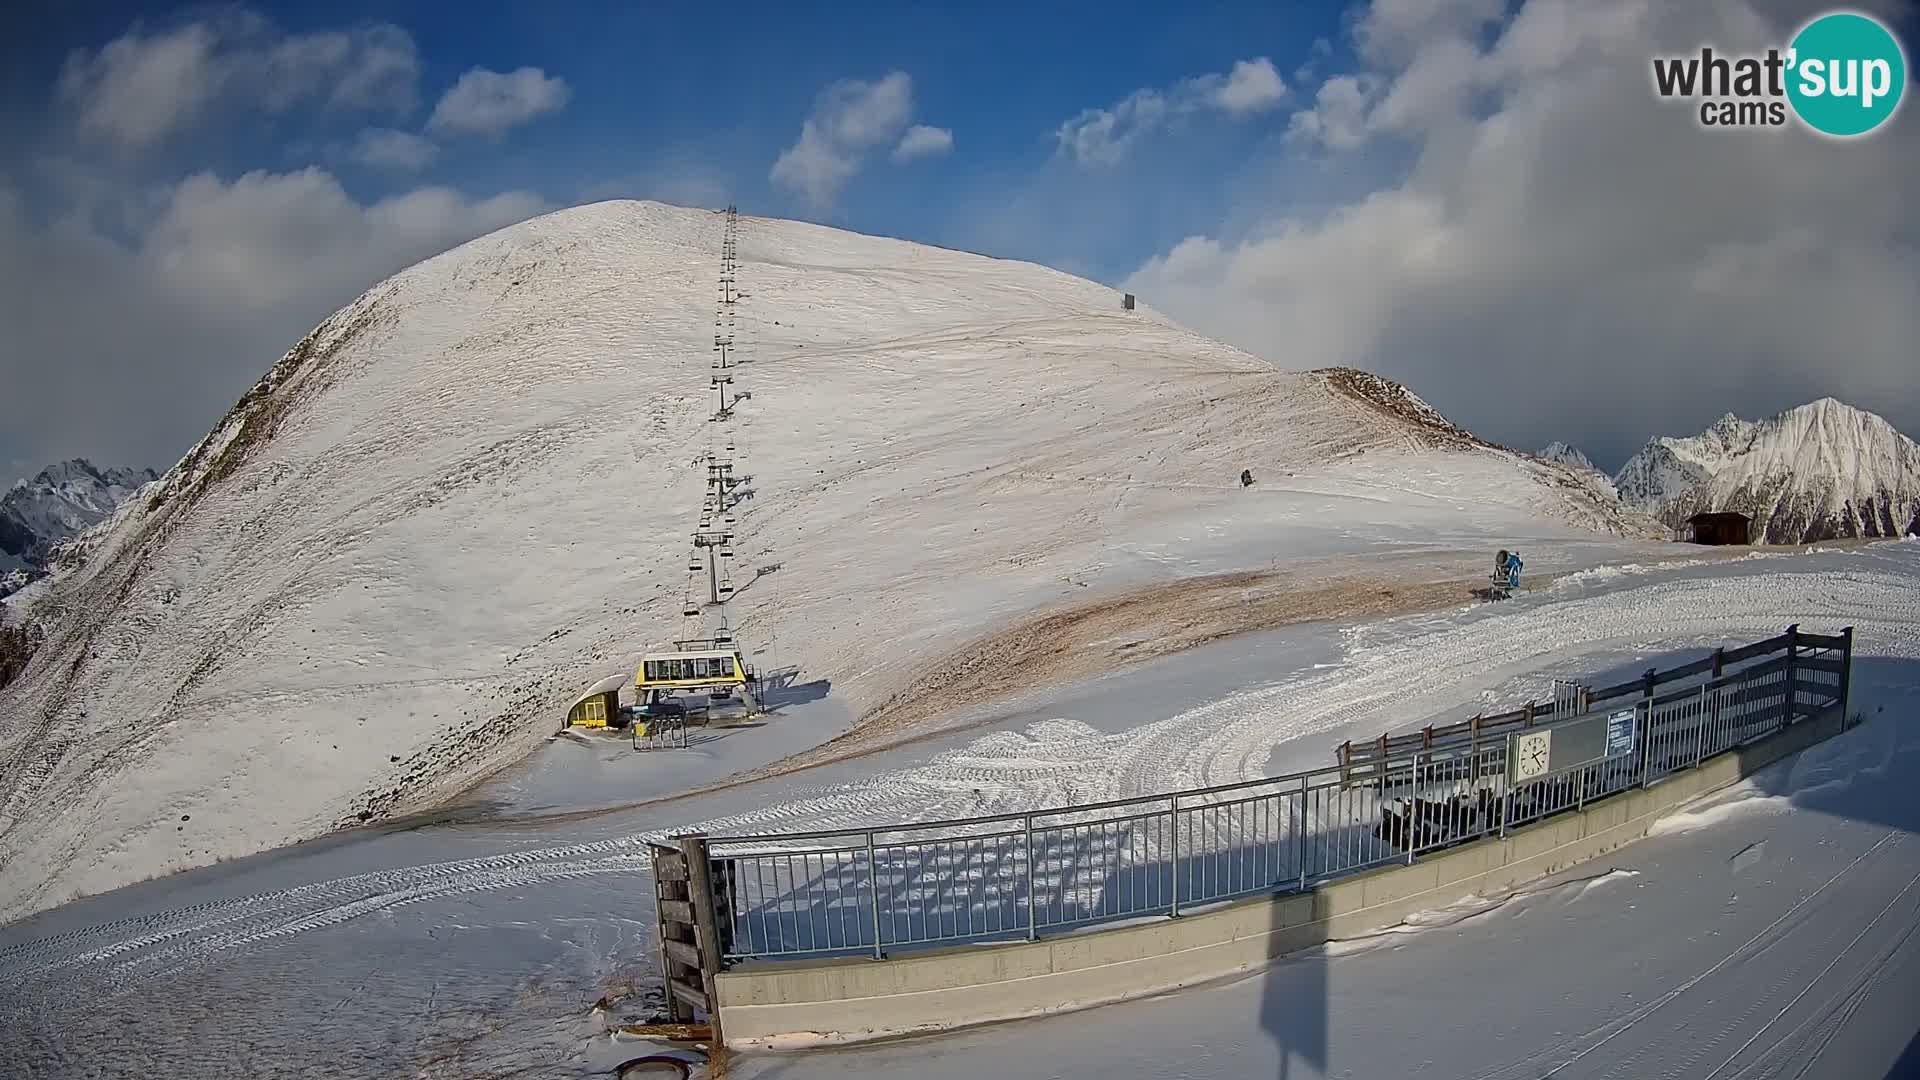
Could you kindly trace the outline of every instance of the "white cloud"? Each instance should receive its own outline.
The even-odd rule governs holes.
[[[1310,82],[1318,70],[1318,65],[1333,54],[1333,46],[1329,39],[1323,37],[1314,39],[1307,58],[1295,71],[1294,80],[1298,82]]]
[[[1241,190],[1280,191],[1300,172],[1359,178],[1327,208],[1304,212],[1280,195],[1259,195],[1221,215],[1236,227],[1190,238],[1141,266],[1123,285],[1174,316],[1294,368],[1350,363],[1408,381],[1438,406],[1492,437],[1527,446],[1562,437],[1615,464],[1650,433],[1696,431],[1724,411],[1761,415],[1829,392],[1920,430],[1920,304],[1920,208],[1906,190],[1920,165],[1920,126],[1899,122],[1869,138],[1838,146],[1796,129],[1703,132],[1691,108],[1657,100],[1647,88],[1648,57],[1712,41],[1727,49],[1766,48],[1794,30],[1796,14],[1764,0],[1686,6],[1646,0],[1528,0],[1503,17],[1497,4],[1380,0],[1355,25],[1358,69],[1329,78],[1291,122],[1294,135],[1347,160],[1335,172],[1298,158],[1263,163]]]
[[[1267,108],[1276,104],[1284,97],[1286,90],[1284,82],[1270,59],[1262,57],[1253,60],[1236,62],[1213,96],[1215,104],[1230,112],[1248,112]]]
[[[539,67],[522,67],[508,74],[480,68],[469,69],[444,95],[434,109],[429,124],[432,129],[451,134],[476,134],[497,137],[506,131],[539,115],[560,110],[570,99],[570,90],[562,78],[548,76]]]
[[[951,151],[954,143],[951,130],[925,125],[913,125],[901,138],[893,153],[894,160],[902,162],[925,157],[941,156]]]
[[[520,191],[477,200],[443,188],[424,188],[365,204],[351,197],[327,171],[308,169],[289,173],[252,172],[231,180],[200,173],[170,187],[136,213],[106,213],[107,207],[71,206],[35,214],[0,186],[0,325],[7,325],[9,346],[0,362],[0,460],[46,461],[77,454],[165,467],[210,425],[282,352],[325,315],[387,275],[446,248],[545,209],[543,199]]]
[[[1054,134],[1061,152],[1082,165],[1112,165],[1124,159],[1137,142],[1181,117],[1209,109],[1238,114],[1270,109],[1286,96],[1286,86],[1270,58],[1262,57],[1236,62],[1227,74],[1214,73],[1186,79],[1168,89],[1140,88],[1109,108],[1088,108],[1061,124]]]
[[[417,171],[430,165],[438,153],[437,145],[425,137],[408,132],[390,129],[366,129],[359,134],[352,149],[351,156],[355,161],[372,167],[400,171]]]
[[[1304,142],[1321,142],[1335,149],[1349,149],[1360,145],[1367,137],[1367,118],[1371,102],[1370,83],[1349,74],[1329,78],[1317,91],[1314,108],[1297,111],[1290,118],[1289,137]]]
[[[832,206],[849,180],[859,171],[869,150],[899,137],[913,114],[911,78],[906,72],[895,71],[876,81],[842,80],[829,85],[821,94],[804,122],[799,139],[776,159],[769,176],[775,184],[804,196],[816,210]],[[945,133],[950,146],[951,133]],[[941,129],[925,128],[930,133]]]
[[[136,28],[97,51],[77,50],[69,55],[58,79],[57,99],[75,111],[77,129],[83,136],[127,150],[145,149],[191,126],[218,105],[278,112],[306,103],[357,109],[403,111],[413,105],[419,65],[411,37],[401,28],[382,24],[353,30],[288,35],[253,14],[237,12],[152,34]]]

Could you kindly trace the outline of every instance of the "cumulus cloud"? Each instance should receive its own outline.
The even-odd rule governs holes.
[[[430,165],[438,153],[438,146],[429,139],[413,133],[390,129],[366,129],[358,135],[351,152],[352,159],[370,167],[400,171],[417,171]]]
[[[1920,162],[1920,130],[1909,110],[1875,136],[1839,145],[1794,128],[1703,132],[1691,107],[1656,99],[1648,89],[1650,56],[1699,48],[1760,49],[1785,41],[1804,15],[1761,0],[1696,5],[1640,0],[1527,0],[1509,13],[1500,1],[1379,0],[1353,25],[1357,69],[1327,79],[1290,127],[1323,161],[1292,159],[1263,167],[1276,179],[1304,168],[1380,178],[1308,213],[1277,198],[1234,209],[1235,230],[1191,237],[1142,265],[1123,285],[1162,309],[1293,368],[1353,363],[1411,383],[1438,406],[1491,437],[1531,447],[1562,437],[1613,466],[1650,434],[1695,432],[1723,411],[1761,415],[1828,393],[1881,412],[1910,431],[1920,428],[1920,304],[1920,209],[1907,190]]]
[[[912,83],[908,73],[895,71],[876,81],[842,80],[831,84],[819,95],[797,141],[777,158],[769,175],[774,184],[804,196],[816,210],[832,206],[847,183],[861,168],[870,150],[900,138],[913,114]],[[951,132],[919,125],[905,135],[894,154],[899,159],[947,150],[951,145]]]
[[[433,111],[429,125],[435,131],[456,135],[471,134],[495,137],[540,115],[561,110],[570,99],[570,91],[563,78],[548,76],[538,67],[522,67],[508,74],[476,67],[466,72],[440,100]]]
[[[78,49],[67,57],[58,81],[56,97],[74,112],[77,131],[87,138],[125,150],[146,149],[193,125],[218,106],[281,112],[301,104],[400,112],[412,107],[418,76],[418,57],[409,33],[392,25],[379,25],[350,30],[288,35],[257,16],[240,11],[155,33],[136,28],[96,51]]]
[[[1310,48],[1308,58],[1295,70],[1294,81],[1302,83],[1311,81],[1319,69],[1319,65],[1333,54],[1333,46],[1329,39],[1323,37],[1315,39]]]
[[[1286,90],[1285,84],[1270,59],[1262,57],[1254,60],[1236,62],[1224,80],[1213,93],[1213,101],[1217,106],[1230,112],[1247,112],[1273,107],[1284,97]]]
[[[1249,113],[1274,108],[1285,96],[1288,89],[1270,58],[1260,57],[1236,62],[1228,73],[1214,73],[1186,79],[1170,88],[1140,88],[1108,108],[1087,108],[1060,125],[1054,133],[1060,152],[1083,165],[1112,165],[1124,159],[1136,143],[1181,117],[1211,109],[1233,114]]]
[[[199,173],[169,187],[137,216],[119,217],[107,228],[95,208],[71,207],[53,214],[29,213],[19,193],[0,185],[0,319],[9,337],[0,401],[0,460],[21,469],[79,453],[100,460],[166,467],[287,348],[321,318],[384,276],[465,240],[542,211],[543,200],[520,191],[477,200],[443,188],[425,188],[373,202],[356,201],[327,171],[306,169],[287,173],[252,172],[230,180]]]
[[[925,125],[913,125],[901,138],[893,153],[894,160],[903,162],[925,157],[941,156],[952,151],[954,140],[951,130]]]

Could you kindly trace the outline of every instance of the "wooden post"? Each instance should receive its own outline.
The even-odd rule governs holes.
[[[1840,697],[1842,729],[1849,725],[1849,713],[1851,670],[1854,630],[1851,625],[1842,629],[1843,649]]]
[[[1642,724],[1644,731],[1642,738],[1642,789],[1651,785],[1652,773],[1653,699],[1655,694],[1657,671],[1652,667],[1645,672],[1643,698],[1645,712]]]
[[[667,1011],[673,1023],[691,1023],[696,1019],[693,1005],[676,992],[676,968],[686,968],[686,943],[675,935],[674,927],[685,928],[692,917],[684,855],[675,849],[661,845],[651,845],[656,895],[656,927],[660,951],[660,967],[665,985]]]
[[[678,837],[680,849],[687,862],[689,895],[693,906],[703,991],[707,1000],[709,1023],[713,1027],[715,1043],[724,1045],[715,977],[721,967],[721,941],[715,916],[715,897],[710,868],[707,840],[703,833]]]
[[[1702,718],[1704,741],[1704,725],[1710,724],[1718,737],[1721,708],[1721,687],[1715,685],[1708,696],[1709,702],[1708,712]],[[1711,680],[1716,682],[1724,675],[1724,648],[1715,648],[1712,659]]]
[[[1535,703],[1529,700],[1525,706],[1523,712],[1523,727],[1530,728],[1535,725]]]
[[[1785,707],[1780,726],[1784,728],[1791,725],[1794,720],[1795,707],[1797,703],[1796,671],[1798,623],[1789,626],[1786,631],[1787,643],[1785,672],[1786,676],[1786,694]]]

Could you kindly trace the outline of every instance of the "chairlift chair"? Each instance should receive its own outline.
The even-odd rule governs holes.
[[[697,616],[700,613],[697,605],[690,602],[683,607],[683,615],[689,617]]]

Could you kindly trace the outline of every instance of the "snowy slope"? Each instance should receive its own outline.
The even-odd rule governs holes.
[[[1562,465],[1591,485],[1603,497],[1609,499],[1619,498],[1613,480],[1595,466],[1582,451],[1563,442],[1556,441],[1550,443],[1536,455],[1540,459]]]
[[[1541,696],[1553,677],[1622,677],[1799,622],[1811,630],[1856,625],[1853,703],[1868,723],[1753,780],[1739,810],[1693,807],[1647,842],[1574,870],[1572,888],[1534,887],[1499,911],[1284,960],[1249,980],[1066,1016],[821,1055],[736,1060],[740,1076],[966,1076],[1395,1077],[1425,1073],[1447,1077],[1707,1076],[1720,1060],[1804,1030],[1789,1004],[1822,1009],[1868,998],[1853,1027],[1873,1027],[1877,1002],[1912,1026],[1913,951],[1875,987],[1853,985],[1913,924],[1920,885],[1883,919],[1874,914],[1920,870],[1920,739],[1910,715],[1920,680],[1920,541],[1588,576],[1532,598],[1356,627],[1216,642],[1174,663],[1123,672],[950,747],[909,746],[830,767],[606,817],[494,829],[473,823],[371,832],[150,882],[1,927],[0,1051],[31,1075],[327,1075],[337,1061],[352,1075],[607,1077],[620,1059],[585,1007],[602,994],[628,995],[634,1012],[658,953],[646,838],[694,825],[873,823],[1067,802],[1326,764],[1341,737],[1410,727]],[[1164,682],[1256,672],[1197,708],[1165,704]],[[1270,1055],[1305,1026],[1323,1025],[1336,1041],[1290,1071]],[[1843,1039],[1825,1076],[1885,1075],[1854,1071]],[[142,1026],[74,1023],[75,1015],[137,1015]],[[1829,888],[1822,883],[1893,832],[1895,837]],[[1792,914],[1777,937],[1749,937]]]
[[[114,510],[146,483],[159,479],[151,469],[111,468],[101,470],[84,459],[75,459],[46,468],[31,479],[18,480],[0,499],[0,575],[17,570],[36,572],[46,567],[53,548],[110,517]],[[0,585],[0,596],[9,590]]]
[[[1842,537],[1884,537],[1920,532],[1920,446],[1879,416],[1827,397],[1755,423],[1727,414],[1699,436],[1654,438],[1624,466],[1614,480],[1622,499],[1678,529],[1696,512],[1731,510],[1753,517],[1755,539],[1773,543],[1794,543]]]
[[[475,240],[380,283],[301,340],[197,447],[80,548],[82,563],[22,594],[48,636],[24,677],[0,693],[0,916],[428,805],[522,754],[551,730],[578,689],[678,635],[706,450],[722,426],[707,422],[722,217],[707,212],[620,201],[559,212]],[[793,669],[856,713],[909,688],[924,665],[1006,618],[1092,590],[1406,538],[1639,529],[1643,521],[1598,504],[1566,469],[1465,439],[1395,384],[1334,373],[1288,373],[1141,311],[1124,313],[1110,289],[1044,268],[788,222],[746,218],[740,229],[739,417],[732,425],[747,491],[738,537],[740,638],[767,669]]]

